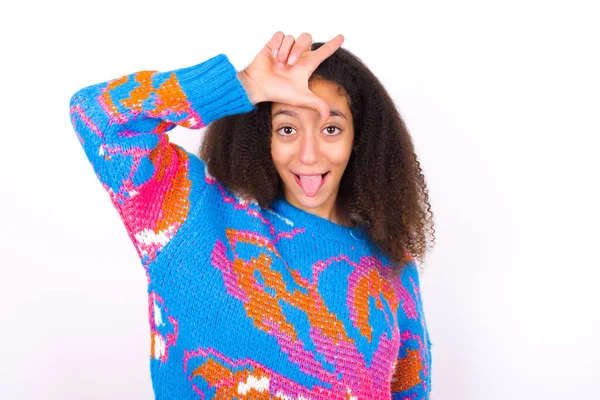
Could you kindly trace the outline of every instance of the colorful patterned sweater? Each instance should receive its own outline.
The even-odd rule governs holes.
[[[372,252],[361,229],[345,227],[294,207],[281,196],[267,209],[260,208],[256,202],[243,200],[210,175],[201,159],[169,141],[167,132],[176,126],[198,129],[223,116],[254,110],[228,58],[223,53],[198,65],[169,72],[143,71],[82,89],[71,97],[70,118],[83,149],[121,218],[145,268],[148,286],[148,309],[151,334],[150,369],[156,399],[428,399],[431,379],[431,345],[423,313],[418,271],[414,259],[409,258],[399,275],[384,255]]]

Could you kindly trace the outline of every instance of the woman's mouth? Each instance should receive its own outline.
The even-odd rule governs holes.
[[[313,197],[317,194],[318,190],[322,187],[329,173],[329,171],[322,174],[314,174],[308,175],[298,174],[294,173],[294,177],[297,184],[303,190],[304,194],[308,197]]]

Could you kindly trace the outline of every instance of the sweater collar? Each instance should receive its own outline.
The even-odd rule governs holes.
[[[286,218],[294,223],[294,226],[305,227],[308,232],[338,240],[342,240],[351,244],[355,244],[366,241],[367,236],[364,230],[360,227],[348,227],[338,224],[319,216],[298,208],[290,203],[283,197],[278,197],[272,203],[270,208],[279,215]]]

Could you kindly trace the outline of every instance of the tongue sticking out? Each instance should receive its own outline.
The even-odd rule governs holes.
[[[304,192],[306,196],[311,197],[315,196],[321,184],[323,178],[322,175],[308,176],[304,176],[300,175],[299,178],[300,185]]]

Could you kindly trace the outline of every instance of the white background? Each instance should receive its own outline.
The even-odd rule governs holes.
[[[193,65],[224,52],[238,69],[244,68],[277,29],[296,36],[307,30],[319,42],[341,33],[347,38],[344,46],[359,56],[383,82],[408,124],[429,186],[436,225],[436,246],[423,264],[422,293],[433,346],[433,400],[555,399],[600,399],[600,295],[598,160],[600,125],[600,13],[598,1],[465,1],[369,1],[361,3],[314,1],[241,2],[65,1],[11,2],[0,6],[1,109],[0,186],[0,399],[150,399],[153,395],[149,373],[149,333],[145,274],[120,219],[90,166],[70,124],[68,108],[71,95],[79,88],[144,69],[169,70]],[[179,127],[170,137],[194,153],[202,136]]]

